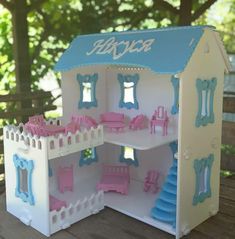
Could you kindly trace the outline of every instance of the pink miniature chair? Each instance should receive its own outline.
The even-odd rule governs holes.
[[[162,127],[162,135],[164,136],[168,134],[167,130],[168,126],[169,120],[167,113],[167,109],[166,111],[163,106],[159,106],[157,110],[155,110],[155,111],[150,122],[151,131],[151,135],[153,133],[155,133],[155,127],[158,126]]]
[[[145,177],[144,184],[144,191],[147,192],[149,191],[153,193],[157,193],[159,189],[158,182],[160,174],[158,171],[154,170],[150,170],[147,172],[147,176]]]
[[[73,165],[69,166],[71,167],[59,167],[57,174],[58,182],[58,188],[61,193],[64,193],[66,191],[73,191]]]
[[[82,117],[81,121],[84,126],[86,129],[90,129],[91,127],[96,128],[98,125],[96,121],[96,120],[89,116],[86,116],[86,115]]]
[[[80,130],[80,128],[81,116],[72,115],[70,122],[65,126],[65,131],[66,133],[71,132],[72,134],[76,133],[76,131]]]
[[[138,115],[131,120],[129,124],[129,129],[134,130],[143,129],[145,127],[144,124],[145,120],[145,116],[143,114],[139,114],[141,115]]]
[[[66,207],[67,206],[65,201],[60,200],[55,197],[51,195],[49,195],[49,203],[50,211],[57,210],[55,211],[59,211],[62,207]]]
[[[29,120],[25,125],[26,130],[30,132],[30,133],[34,135],[35,134],[39,135],[40,136],[44,136],[45,132],[41,132],[40,129],[41,128],[45,126],[46,125],[46,121],[45,123],[43,115],[37,115],[29,117]]]
[[[130,184],[129,166],[125,166],[107,165],[103,165],[103,167],[102,176],[100,181],[97,185],[97,190],[102,190],[105,192],[109,191],[113,191],[118,192],[122,194],[128,194],[129,182]]]

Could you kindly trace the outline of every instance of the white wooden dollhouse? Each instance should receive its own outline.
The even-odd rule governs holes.
[[[4,140],[7,210],[22,221],[48,236],[90,215],[98,212],[107,206],[169,233],[179,238],[187,234],[200,223],[218,212],[219,201],[220,155],[223,87],[224,73],[229,71],[230,67],[227,56],[219,35],[213,27],[205,26],[166,28],[154,30],[132,31],[78,36],[61,57],[55,67],[62,75],[63,118],[42,123],[47,130],[53,127],[59,130],[64,124],[70,131],[45,135],[30,130],[24,125],[4,127]],[[86,116],[99,124],[85,129],[80,127],[71,130],[71,116],[75,117]],[[116,188],[117,178],[121,187]],[[158,116],[164,120],[156,121]]]

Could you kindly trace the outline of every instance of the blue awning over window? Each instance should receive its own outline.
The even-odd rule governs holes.
[[[70,46],[61,57],[55,67],[55,71],[67,71],[76,67],[82,66],[102,64],[113,65],[119,65],[145,67],[162,74],[175,74],[183,71],[184,70],[204,31],[208,26],[191,26],[189,27],[179,27],[137,31],[132,31],[109,33],[85,35],[79,36],[73,40]]]

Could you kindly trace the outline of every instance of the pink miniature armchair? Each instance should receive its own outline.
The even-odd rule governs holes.
[[[159,187],[158,182],[160,174],[158,171],[154,170],[149,170],[147,173],[146,178],[145,176],[144,187],[144,191],[147,192],[149,191],[153,193],[157,193],[159,189]]]
[[[43,115],[37,115],[29,117],[29,120],[25,125],[26,130],[30,132],[30,133],[34,135],[35,134],[41,136],[45,136],[46,132],[45,132],[42,130],[43,128],[46,124],[46,121],[45,123]]]
[[[77,130],[81,130],[80,129],[81,116],[72,115],[70,122],[65,126],[65,131],[66,133],[70,132],[74,134],[74,132],[75,134]]]
[[[90,116],[85,116],[87,115],[83,116],[81,120],[82,124],[86,129],[90,129],[91,127],[96,128],[98,125],[95,119]]]
[[[142,129],[146,126],[144,126],[145,120],[145,116],[143,114],[139,114],[141,115],[138,115],[131,120],[129,124],[129,129],[134,130]]]
[[[71,167],[59,167],[57,174],[58,182],[58,188],[61,193],[64,193],[66,191],[73,191],[73,165],[69,166]]]
[[[168,134],[167,130],[168,128],[169,119],[167,114],[167,110],[165,110],[163,106],[159,106],[155,111],[151,119],[150,124],[151,130],[151,134],[154,133],[155,133],[155,127],[158,126],[162,127],[162,135],[164,136]]]

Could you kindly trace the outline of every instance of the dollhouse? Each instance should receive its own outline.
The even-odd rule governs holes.
[[[40,116],[31,117],[26,125],[4,127],[4,139],[7,210],[27,225],[31,226],[47,236],[67,227],[92,214],[97,213],[106,206],[167,232],[178,238],[189,233],[193,228],[218,212],[219,201],[220,155],[223,87],[224,73],[229,71],[230,67],[226,53],[218,33],[212,26],[194,26],[86,35],[75,38],[56,64],[55,70],[62,73],[63,118],[46,121]]]

